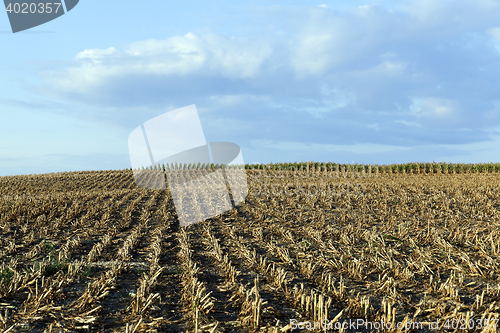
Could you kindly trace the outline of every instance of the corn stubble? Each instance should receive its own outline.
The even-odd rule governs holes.
[[[363,168],[315,163],[298,169],[276,170],[272,167],[247,168],[249,193],[244,203],[231,210],[200,223],[180,228],[172,198],[168,190],[145,190],[135,186],[132,170],[0,177],[0,330],[7,332],[65,332],[88,331],[129,332],[283,332],[291,330],[290,321],[339,323],[359,319],[393,324],[393,328],[380,330],[387,332],[432,331],[428,325],[439,319],[439,331],[460,331],[450,326],[453,320],[470,324],[466,331],[495,332],[500,314],[500,238],[498,176],[496,168],[482,174],[473,167],[451,167],[444,165]],[[177,171],[187,179],[196,175],[196,168]],[[348,327],[334,330],[345,332],[370,331],[361,327],[353,331]],[[411,322],[423,322],[423,328],[412,328]]]

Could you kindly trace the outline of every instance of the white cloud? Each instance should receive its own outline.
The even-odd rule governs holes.
[[[275,108],[298,111],[301,112],[307,112],[316,118],[320,118],[325,114],[333,112],[338,109],[341,109],[353,104],[357,98],[353,92],[345,89],[340,89],[336,87],[331,87],[327,84],[322,84],[319,88],[320,97],[312,98],[299,98],[292,96],[286,101],[281,103],[277,103],[269,97],[265,99],[260,99],[266,103],[269,108]]]
[[[378,68],[386,73],[391,73],[400,74],[405,70],[407,65],[406,63],[396,62],[385,61],[383,62],[377,66],[377,70]]]
[[[146,68],[153,74],[167,75],[174,74],[185,74],[202,69],[222,76],[232,78],[250,78],[256,75],[263,61],[272,54],[272,48],[265,43],[227,37],[222,35],[210,34],[200,37],[192,33],[181,36],[177,36],[164,40],[149,40],[132,43],[126,52],[132,56],[150,60],[150,65]],[[165,57],[160,60],[156,57]]]
[[[331,108],[329,111],[332,111],[336,109],[343,108],[352,103],[356,101],[356,96],[353,92],[336,88],[331,88],[326,84],[321,86],[320,90],[322,95],[324,96],[323,100],[325,105]]]
[[[500,27],[494,27],[487,29],[487,31],[486,31],[489,35],[498,40],[500,40]]]
[[[215,107],[219,109],[221,108],[232,107],[243,104],[246,102],[270,102],[272,99],[268,96],[247,95],[243,94],[237,95],[213,95],[208,97],[208,100],[212,103],[214,103]]]
[[[456,101],[448,99],[431,97],[427,97],[423,98],[413,98],[410,107],[410,112],[419,117],[438,117],[443,118],[452,116],[456,113],[457,109],[457,105]]]
[[[298,75],[315,75],[322,74],[333,66],[341,61],[340,57],[331,53],[331,49],[338,43],[335,39],[335,35],[327,32],[304,34],[298,37],[297,45],[294,48],[291,62],[291,66]]]
[[[291,46],[291,56],[290,65],[298,77],[313,76],[318,76],[326,74],[330,71],[341,70],[343,66],[354,63],[358,60],[375,57],[379,54],[377,49],[382,44],[394,40],[394,31],[390,28],[398,18],[396,14],[391,14],[380,6],[361,6],[347,13],[329,12],[317,9],[311,9],[308,18],[302,26]]]
[[[393,52],[386,52],[382,54],[381,53],[380,58],[387,59],[393,58],[397,57],[397,53]]]
[[[369,79],[375,81],[384,77],[402,75],[404,75],[406,69],[408,65],[406,62],[390,61],[384,61],[372,67],[362,70],[352,71],[352,74],[360,78],[364,77],[365,79]]]
[[[219,106],[229,106],[229,107],[233,106],[238,105],[244,102],[246,96],[242,95],[221,95],[223,96],[217,95],[213,95],[215,96],[209,96],[209,100],[216,103]]]
[[[84,58],[93,59],[100,59],[113,54],[117,51],[114,47],[110,47],[110,48],[104,50],[98,49],[87,49],[81,52],[77,53],[75,59],[86,59]]]
[[[223,136],[227,138],[226,140],[231,141],[229,136],[239,134],[242,132],[248,132],[253,130],[252,124],[248,122],[240,120],[224,118],[218,118],[208,121],[207,120],[207,124],[206,128],[209,130],[213,130],[217,132],[217,135]]]
[[[104,50],[96,49],[82,51],[76,55],[77,64],[63,71],[49,73],[46,78],[49,84],[64,92],[90,92],[104,85],[109,81],[147,75],[154,76],[184,76],[196,73],[203,76],[208,75],[232,79],[251,78],[259,74],[262,63],[271,56],[273,50],[266,42],[236,38],[231,38],[221,35],[210,34],[200,37],[192,33],[185,35],[172,37],[165,40],[149,40],[131,43],[123,53],[112,47]]]
[[[493,44],[496,50],[500,53],[500,27],[493,27],[486,30],[486,33],[492,37],[493,37]]]
[[[422,125],[420,123],[416,122],[401,120],[394,120],[395,123],[400,123],[410,127],[422,127]]]
[[[455,37],[468,31],[482,28],[488,22],[496,21],[500,12],[500,2],[491,0],[470,1],[466,0],[411,0],[390,10],[380,5],[370,5],[354,6],[348,12],[326,11],[316,7],[310,9],[292,43],[290,65],[298,77],[319,76],[341,70],[347,66],[351,67],[356,66],[358,70],[362,70],[364,65],[382,53],[382,57],[391,58],[396,55],[393,50],[409,44],[428,44],[442,42],[442,38]],[[487,31],[495,38],[500,38],[500,30],[492,28]]]
[[[495,0],[442,0],[438,1],[432,0],[413,0],[401,5],[400,9],[414,17],[419,21],[431,25],[448,25],[452,28],[463,28],[465,25],[470,27],[477,24],[493,18],[497,14],[500,7],[500,3]],[[453,27],[451,23],[455,23]]]

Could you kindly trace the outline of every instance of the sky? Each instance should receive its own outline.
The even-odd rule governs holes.
[[[380,164],[441,161],[456,163],[500,162],[500,1],[490,0],[326,1],[261,0],[257,1],[177,1],[82,0],[73,10],[55,20],[22,32],[12,33],[7,14],[0,14],[0,176],[69,171],[123,169],[131,166],[127,139],[134,129],[151,119],[173,110],[195,104],[207,142],[231,142],[240,146],[245,163],[265,163],[313,161],[343,163]]]

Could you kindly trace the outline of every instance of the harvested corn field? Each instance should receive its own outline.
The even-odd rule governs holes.
[[[500,307],[500,272],[499,173],[475,173],[473,168],[460,173],[412,172],[390,168],[383,172],[321,168],[308,167],[297,170],[247,170],[248,194],[244,202],[231,210],[202,222],[181,228],[169,190],[145,190],[135,185],[132,171],[77,172],[28,176],[0,177],[1,274],[0,279],[0,330],[12,332],[283,332],[301,328],[347,332],[415,332],[458,331],[497,332]]]

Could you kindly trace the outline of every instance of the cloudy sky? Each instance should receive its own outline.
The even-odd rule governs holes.
[[[326,2],[280,0],[238,1],[177,1],[83,0],[70,12],[53,21],[26,31],[12,34],[7,14],[0,15],[0,125],[0,175],[8,175],[83,170],[123,169],[131,165],[128,153],[128,136],[137,126],[164,113],[192,104],[196,105],[207,141],[225,141],[239,144],[246,163],[262,162],[327,161],[342,163],[375,163],[379,164],[438,161],[471,163],[500,161],[500,0],[331,1]]]

